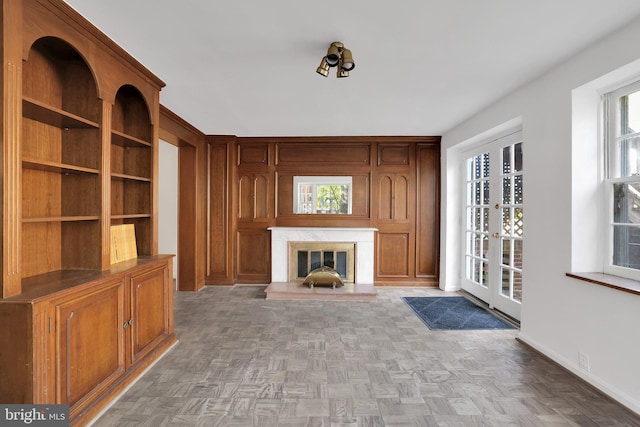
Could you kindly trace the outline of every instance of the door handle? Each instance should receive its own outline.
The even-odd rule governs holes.
[[[496,239],[500,237],[500,234],[497,232],[496,232],[492,234],[492,237],[496,238]]]

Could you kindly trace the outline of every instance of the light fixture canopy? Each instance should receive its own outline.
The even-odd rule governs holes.
[[[340,78],[349,76],[349,72],[355,68],[355,63],[351,51],[345,48],[343,43],[339,41],[333,41],[328,49],[326,56],[323,57],[320,65],[315,72],[327,77],[329,73],[329,68],[333,67],[337,67],[337,72],[336,76]]]

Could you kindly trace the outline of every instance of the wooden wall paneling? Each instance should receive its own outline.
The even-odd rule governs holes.
[[[249,259],[247,253],[260,253],[268,242],[265,232],[267,226],[374,227],[379,229],[379,236],[376,241],[376,284],[437,284],[431,274],[421,275],[425,268],[426,247],[433,248],[432,234],[422,234],[418,227],[429,227],[422,217],[433,218],[433,214],[422,210],[439,208],[419,200],[417,146],[439,146],[439,137],[271,137],[253,138],[237,138],[236,161],[231,161],[234,179],[228,184],[231,215],[229,225],[235,236],[232,240],[235,280],[260,284],[270,266],[263,260]],[[293,176],[298,175],[339,175],[349,174],[354,178],[353,215],[293,215]],[[424,164],[423,174],[435,164]],[[260,199],[261,194],[266,194],[266,198]]]
[[[210,285],[229,285],[234,283],[233,266],[234,253],[232,244],[231,225],[230,186],[231,182],[230,174],[233,164],[231,156],[234,148],[233,144],[235,137],[208,137],[209,156],[208,173],[209,178],[208,185],[208,223],[207,236],[208,240],[207,249],[207,260],[206,283]]]
[[[321,166],[328,168],[339,165],[344,168],[346,166],[365,166],[370,165],[370,149],[368,144],[354,143],[350,143],[338,144],[329,142],[325,140],[319,140],[323,143],[293,142],[287,142],[277,143],[277,155],[276,164],[279,166],[296,165],[310,165]]]
[[[409,279],[411,275],[410,263],[411,259],[411,237],[409,232],[401,233],[381,232],[377,232],[376,249],[377,254],[376,259],[376,278],[383,281],[386,280]]]
[[[178,235],[178,269],[177,273],[178,289],[182,291],[196,291],[202,288],[205,284],[207,252],[207,245],[208,191],[208,185],[207,181],[209,172],[208,148],[205,142],[205,135],[164,106],[160,106],[160,116],[159,137],[163,140],[178,147],[179,157],[179,166]]]
[[[237,248],[236,252],[237,266],[237,279],[238,283],[258,283],[262,284],[270,282],[271,272],[271,237],[270,232],[263,227],[257,228],[239,229],[237,233]]]
[[[197,148],[188,144],[179,148],[179,204],[180,208],[178,218],[179,223],[178,230],[179,249],[178,264],[179,275],[178,280],[178,290],[198,290],[199,280],[197,276],[197,259],[198,253],[196,236],[198,232],[197,209],[193,209],[197,206]]]
[[[411,159],[411,145],[407,143],[376,143],[377,151],[377,166],[392,166],[396,165],[405,166],[409,166]]]
[[[418,145],[417,152],[418,212],[416,230],[416,277],[425,278],[433,282],[437,282],[439,274],[439,248],[440,226],[440,149],[439,144],[430,144]]]

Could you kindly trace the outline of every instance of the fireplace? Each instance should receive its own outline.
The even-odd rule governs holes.
[[[304,270],[303,266],[305,255],[299,255],[300,252],[307,253],[307,269],[311,268],[314,262],[330,262],[333,257],[334,269],[342,268],[340,263],[345,262],[345,282],[350,282],[356,284],[373,284],[374,272],[374,242],[375,228],[301,227],[270,227],[271,235],[272,269],[272,282],[285,282],[300,281],[300,273]]]
[[[288,278],[290,282],[303,281],[308,274],[313,270],[325,266],[332,268],[339,274],[344,283],[354,283],[355,269],[355,243],[321,242],[289,242],[289,257],[288,261],[289,269],[289,274]]]

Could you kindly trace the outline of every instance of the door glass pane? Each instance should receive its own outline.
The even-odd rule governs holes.
[[[511,204],[511,197],[512,177],[510,176],[505,176],[507,177],[503,177],[503,204]]]
[[[515,172],[519,172],[523,170],[523,162],[522,143],[518,143],[514,145],[514,170]]]
[[[523,233],[523,209],[521,208],[515,208],[514,212],[513,227],[513,233],[515,236],[522,237]]]
[[[511,264],[511,240],[509,239],[502,239],[502,257],[501,255],[502,263],[503,265],[510,266]]]
[[[520,270],[522,269],[522,259],[523,241],[519,239],[515,239],[514,241],[513,239],[513,263],[514,267]]]
[[[514,178],[514,204],[522,204],[523,202],[523,179],[522,175],[516,175]]]
[[[501,270],[501,284],[500,293],[505,296],[510,297],[511,271],[509,268],[504,268],[504,266]]]
[[[511,167],[511,146],[507,146],[503,148],[503,174],[508,174],[512,172]]]
[[[502,233],[505,235],[510,235],[512,231],[511,216],[511,208],[502,208]]]
[[[486,232],[490,231],[489,230],[489,209],[487,208],[483,208],[482,211],[483,220],[482,223],[481,231]]]
[[[522,302],[522,273],[514,270],[513,275],[513,295],[512,297],[515,301]]]
[[[490,175],[490,158],[489,153],[485,153],[482,155],[483,161],[483,175],[482,173],[483,178],[488,179]]]

